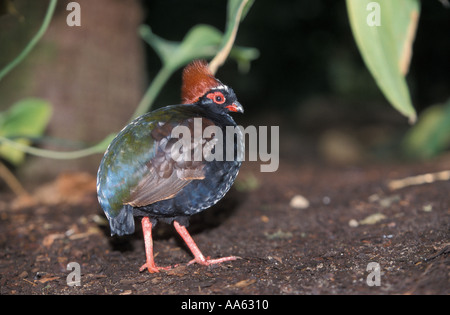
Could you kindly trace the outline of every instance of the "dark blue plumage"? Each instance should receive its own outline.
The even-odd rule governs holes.
[[[230,128],[237,125],[228,113],[233,112],[243,112],[242,106],[238,103],[233,90],[214,78],[207,68],[207,63],[196,61],[186,67],[183,74],[183,100],[194,102],[190,104],[183,104],[164,107],[137,118],[124,128],[110,144],[100,164],[97,179],[98,199],[110,223],[111,234],[123,235],[134,233],[134,217],[141,217],[146,245],[147,262],[141,269],[147,268],[151,272],[157,272],[162,267],[156,267],[153,260],[153,245],[151,241],[151,229],[159,221],[172,223],[191,249],[195,257],[194,261],[206,265],[235,259],[235,257],[228,257],[216,260],[205,259],[185,228],[188,224],[189,217],[210,207],[219,201],[232,186],[241,165],[241,160],[238,155],[243,146],[243,138],[239,128]],[[180,130],[189,130],[192,137],[184,140],[189,141],[191,151],[184,155],[178,155],[179,138],[174,133],[178,128],[186,128]],[[232,159],[226,160],[227,141],[226,134],[231,130],[237,134],[230,139],[234,139]],[[221,132],[216,133],[199,141],[199,138],[208,127]],[[218,150],[222,151],[223,160],[211,159]],[[195,152],[203,152],[201,160],[194,156]]]
[[[214,123],[222,128],[225,136],[225,126],[237,126],[230,116],[213,115],[199,105],[176,105],[162,108],[138,118],[121,131],[113,141],[106,152],[100,166],[98,174],[98,199],[110,222],[112,234],[122,235],[134,233],[134,221],[133,216],[150,216],[155,224],[157,219],[162,219],[168,223],[172,222],[175,217],[187,217],[210,207],[222,198],[232,185],[242,162],[236,160],[232,161],[219,161],[203,162],[204,179],[191,181],[172,198],[155,202],[156,203],[135,207],[125,204],[131,191],[138,183],[147,170],[147,163],[155,157],[157,151],[156,140],[150,135],[159,122],[171,123],[175,125],[191,118],[208,116]],[[223,141],[223,150],[226,156],[226,142]]]

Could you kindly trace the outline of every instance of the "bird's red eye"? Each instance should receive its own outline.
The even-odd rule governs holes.
[[[225,98],[223,94],[220,92],[218,92],[208,93],[207,98],[208,98],[212,100],[217,104],[223,104],[225,102]]]

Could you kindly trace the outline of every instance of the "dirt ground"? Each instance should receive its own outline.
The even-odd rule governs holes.
[[[215,207],[192,218],[189,229],[204,254],[213,257],[236,255],[242,259],[209,267],[185,264],[193,258],[171,226],[161,223],[154,229],[156,261],[161,266],[181,264],[170,271],[156,274],[138,271],[144,261],[144,245],[139,223],[135,234],[127,237],[110,237],[106,221],[96,199],[94,175],[78,173],[62,175],[54,181],[36,189],[31,198],[17,198],[4,191],[0,197],[0,294],[250,294],[450,294],[450,250],[450,181],[434,180],[430,183],[417,184],[402,188],[389,189],[389,181],[411,176],[450,170],[450,156],[424,163],[374,163],[356,166],[332,166],[313,161],[299,164],[294,161],[281,161],[280,168],[276,173],[261,173],[257,163],[245,163],[232,191]],[[69,286],[66,281],[73,269],[66,267],[71,261],[80,265],[80,286]],[[371,261],[380,265],[379,277],[366,268]],[[369,286],[366,280],[379,280],[379,286]]]

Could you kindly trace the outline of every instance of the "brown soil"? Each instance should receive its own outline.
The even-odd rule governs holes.
[[[185,265],[193,258],[170,226],[160,223],[155,230],[156,262],[161,265],[182,264],[170,271],[153,274],[138,271],[145,259],[143,240],[140,229],[132,236],[111,238],[102,212],[96,200],[94,176],[83,174],[67,174],[36,190],[31,198],[18,198],[3,192],[0,199],[0,294],[306,294],[449,294],[450,237],[450,181],[435,181],[394,190],[387,188],[389,180],[450,169],[448,156],[432,162],[403,164],[394,163],[347,167],[327,166],[315,161],[300,165],[284,160],[276,173],[259,173],[259,164],[245,163],[236,186],[216,207],[192,218],[189,229],[204,254],[213,257],[236,255],[243,259],[214,266]],[[68,286],[67,277],[72,270],[66,267],[69,262],[78,262],[81,272],[81,286]],[[371,261],[381,266],[380,286],[368,286],[366,280],[371,272],[366,270]],[[310,202],[306,209],[293,208],[289,203],[295,195],[302,195]]]

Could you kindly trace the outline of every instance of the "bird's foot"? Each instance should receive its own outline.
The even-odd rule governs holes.
[[[210,257],[205,258],[185,227],[181,225],[175,220],[174,222],[174,226],[187,245],[191,251],[195,258],[187,264],[190,265],[196,263],[207,266],[224,262],[236,260],[242,257],[234,256],[225,257],[214,259],[210,259]]]
[[[203,257],[197,257],[189,262],[188,265],[190,265],[194,263],[196,263],[207,266],[224,262],[238,260],[236,259],[241,259],[241,257],[235,256],[227,256],[229,257],[225,257],[214,259],[210,259],[210,257],[205,258]]]
[[[166,271],[172,269],[172,267],[171,266],[163,267],[159,267],[154,264],[150,264],[146,263],[140,267],[139,271],[141,272],[145,270],[146,269],[151,273],[157,273],[161,270],[165,270]]]

